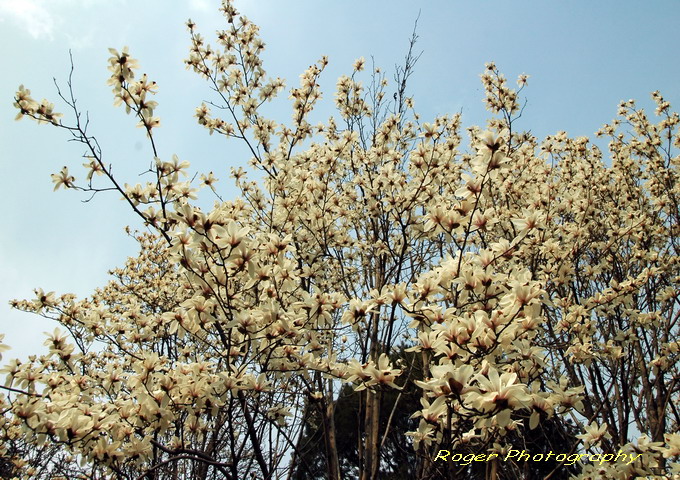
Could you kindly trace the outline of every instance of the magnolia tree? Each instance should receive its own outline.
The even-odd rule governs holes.
[[[302,74],[299,86],[289,90],[293,118],[284,125],[264,116],[261,107],[285,89],[283,80],[265,74],[258,29],[225,0],[221,9],[227,23],[211,47],[188,21],[191,46],[186,65],[206,80],[215,97],[196,108],[196,120],[210,132],[245,142],[260,180],[250,181],[242,168],[231,170],[241,195],[203,210],[195,202],[200,187],[218,193],[213,172],[201,175],[200,186],[188,181],[189,162],[158,157],[155,136],[160,120],[154,113],[157,84],[142,74],[127,49],[111,50],[109,83],[116,99],[146,132],[152,159],[146,182],[129,185],[115,176],[77,106],[72,87],[58,93],[70,114],[62,117],[46,99],[38,103],[22,85],[14,97],[18,114],[68,131],[85,149],[84,177],[77,179],[66,166],[52,176],[56,187],[87,192],[118,191],[151,232],[135,234],[141,253],[113,272],[113,280],[86,300],[39,290],[34,300],[14,300],[13,307],[52,319],[59,325],[46,341],[47,352],[6,364],[1,426],[6,467],[16,478],[230,479],[339,478],[603,478],[668,477],[680,474],[678,334],[680,327],[679,117],[657,91],[655,122],[632,102],[621,103],[617,119],[597,133],[610,140],[608,159],[586,138],[571,139],[563,131],[542,141],[516,129],[524,74],[514,91],[493,63],[481,74],[491,118],[485,127],[468,127],[464,142],[460,114],[422,123],[405,88],[418,56],[410,50],[391,87],[379,68],[365,75],[363,58],[336,83],[336,116],[316,126],[309,116],[321,97],[318,80],[329,60],[324,57]],[[338,454],[337,405],[348,390],[354,392],[355,461],[350,464]],[[402,468],[389,439],[398,425],[413,425],[402,439],[416,461]],[[322,472],[308,464],[309,425],[318,433]],[[420,405],[408,411],[406,397],[416,394]]]

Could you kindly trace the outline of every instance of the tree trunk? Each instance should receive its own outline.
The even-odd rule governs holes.
[[[324,433],[324,438],[326,453],[327,467],[328,480],[340,480],[340,470],[337,446],[335,425],[334,420],[334,405],[333,401],[324,400],[320,405],[320,412],[323,419]]]
[[[376,480],[379,468],[380,453],[379,436],[379,432],[380,424],[379,420],[380,414],[380,392],[370,391],[367,392],[366,413],[365,419],[366,433],[364,452],[364,467],[361,476],[361,480]]]

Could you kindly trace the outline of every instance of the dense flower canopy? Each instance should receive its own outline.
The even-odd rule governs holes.
[[[404,89],[415,60],[410,54],[397,77],[394,97],[382,71],[365,72],[365,59],[356,60],[352,74],[339,78],[334,99],[338,116],[313,126],[308,117],[321,97],[318,81],[329,61],[324,56],[300,76],[300,85],[288,90],[293,114],[286,125],[265,117],[260,107],[286,89],[283,79],[267,77],[260,56],[264,48],[257,26],[238,14],[230,0],[221,6],[227,24],[211,47],[189,20],[191,49],[185,65],[207,80],[216,100],[196,107],[195,119],[211,133],[244,141],[252,155],[251,166],[262,178],[254,182],[242,168],[231,173],[242,195],[202,210],[195,201],[201,188],[218,194],[214,172],[203,173],[197,186],[187,161],[158,158],[153,131],[161,126],[153,96],[161,87],[143,74],[127,48],[109,51],[113,97],[146,131],[152,155],[146,183],[124,184],[103,161],[99,144],[81,120],[72,91],[61,96],[73,120],[20,86],[14,101],[20,115],[67,130],[87,149],[83,183],[65,166],[52,177],[56,187],[95,193],[116,189],[151,232],[135,234],[141,254],[112,272],[113,280],[86,300],[36,289],[35,300],[14,300],[14,307],[53,319],[59,326],[46,339],[47,351],[24,362],[10,360],[6,367],[0,432],[16,478],[268,478],[306,478],[302,438],[313,414],[324,434],[325,478],[374,479],[388,474],[382,448],[400,404],[386,404],[389,392],[416,385],[422,408],[411,413],[413,429],[405,434],[417,460],[408,473],[418,479],[481,475],[468,464],[444,463],[438,453],[442,448],[464,454],[498,454],[482,474],[487,478],[520,478],[528,463],[502,457],[537,431],[556,453],[639,454],[631,463],[585,461],[570,469],[558,464],[550,475],[583,479],[679,475],[680,434],[678,353],[680,256],[679,117],[657,91],[651,95],[657,106],[654,121],[631,101],[619,105],[618,118],[597,133],[609,141],[608,158],[586,138],[570,138],[562,131],[541,141],[515,128],[528,75],[519,76],[515,91],[492,62],[481,76],[491,117],[486,126],[462,129],[460,114],[421,121]],[[336,447],[335,405],[344,384],[361,394],[357,466],[341,465]]]

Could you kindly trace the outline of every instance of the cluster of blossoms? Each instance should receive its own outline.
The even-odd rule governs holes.
[[[154,110],[157,106],[157,101],[147,100],[147,93],[154,95],[157,91],[157,85],[155,81],[149,81],[147,75],[143,74],[139,80],[135,80],[135,70],[139,68],[138,62],[129,55],[128,47],[125,47],[120,53],[114,49],[108,49],[112,55],[109,59],[109,70],[112,74],[108,82],[115,96],[114,105],[118,106],[124,104],[127,113],[134,112],[140,120],[137,126],[145,128],[150,135],[153,128],[160,126],[160,118],[153,116]]]
[[[16,117],[17,121],[25,116],[33,118],[39,123],[48,123],[57,125],[62,114],[53,111],[55,105],[44,99],[40,102],[33,99],[30,95],[31,92],[22,85],[20,85],[15,97],[14,105],[19,111]]]
[[[153,135],[156,83],[134,76],[139,64],[126,51],[111,50],[109,66],[115,102],[137,117],[151,147],[150,182],[121,185],[104,162],[97,142],[81,126],[73,95],[67,103],[75,112],[76,125],[65,125],[48,101],[37,103],[22,85],[14,98],[20,115],[68,129],[86,148],[86,185],[78,184],[66,167],[53,176],[56,186],[89,191],[117,190],[154,234],[137,234],[141,254],[113,272],[113,281],[86,300],[37,290],[35,300],[14,301],[14,307],[53,319],[62,327],[47,336],[47,354],[7,363],[0,432],[17,478],[68,477],[74,470],[93,479],[115,474],[118,478],[281,478],[302,470],[305,433],[316,420],[323,434],[325,477],[342,478],[335,419],[341,384],[351,385],[361,398],[357,423],[360,478],[373,480],[384,470],[383,446],[400,407],[383,402],[390,392],[417,389],[420,397],[407,440],[417,456],[407,473],[419,479],[468,474],[467,465],[454,468],[435,462],[440,446],[467,454],[499,453],[538,440],[553,447],[607,454],[619,451],[642,453],[634,463],[587,464],[566,472],[578,479],[677,475],[680,450],[678,323],[680,274],[678,156],[680,120],[657,91],[652,95],[660,121],[654,124],[632,101],[620,104],[619,119],[597,133],[609,139],[610,165],[595,144],[560,132],[541,141],[513,128],[521,109],[518,96],[528,77],[521,75],[515,92],[492,63],[481,77],[492,118],[484,128],[469,127],[469,147],[464,146],[460,114],[421,123],[402,87],[414,63],[409,56],[390,104],[385,78],[375,69],[368,88],[359,80],[366,61],[358,59],[352,75],[339,78],[335,99],[340,118],[313,127],[308,118],[321,97],[318,80],[329,61],[325,56],[301,75],[299,87],[291,88],[292,122],[285,126],[263,116],[260,107],[284,90],[282,79],[267,79],[260,55],[264,48],[257,29],[226,0],[221,7],[229,28],[217,33],[218,49],[211,47],[188,21],[191,45],[187,66],[209,82],[227,119],[217,118],[205,103],[196,108],[196,120],[210,132],[244,140],[263,179],[250,182],[242,168],[231,172],[242,195],[205,211],[194,204],[199,190],[188,180],[189,162],[159,159]],[[490,478],[517,478],[525,466],[511,462],[490,468]],[[202,186],[216,192],[213,172],[201,175]],[[94,187],[94,176],[104,176],[111,186]]]

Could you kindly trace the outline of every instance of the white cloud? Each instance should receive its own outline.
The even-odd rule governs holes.
[[[26,30],[35,39],[46,38],[52,39],[55,26],[55,16],[44,7],[44,2],[37,0],[0,0],[0,18],[9,18],[15,22],[22,28]]]
[[[9,20],[25,31],[35,39],[46,39],[53,40],[56,34],[64,34],[64,23],[78,24],[82,29],[82,24],[88,24],[82,14],[87,9],[98,6],[110,6],[112,0],[0,0],[0,20]],[[75,46],[82,45],[84,40],[80,34]],[[119,4],[126,0],[117,0]],[[74,38],[67,35],[69,41]]]

